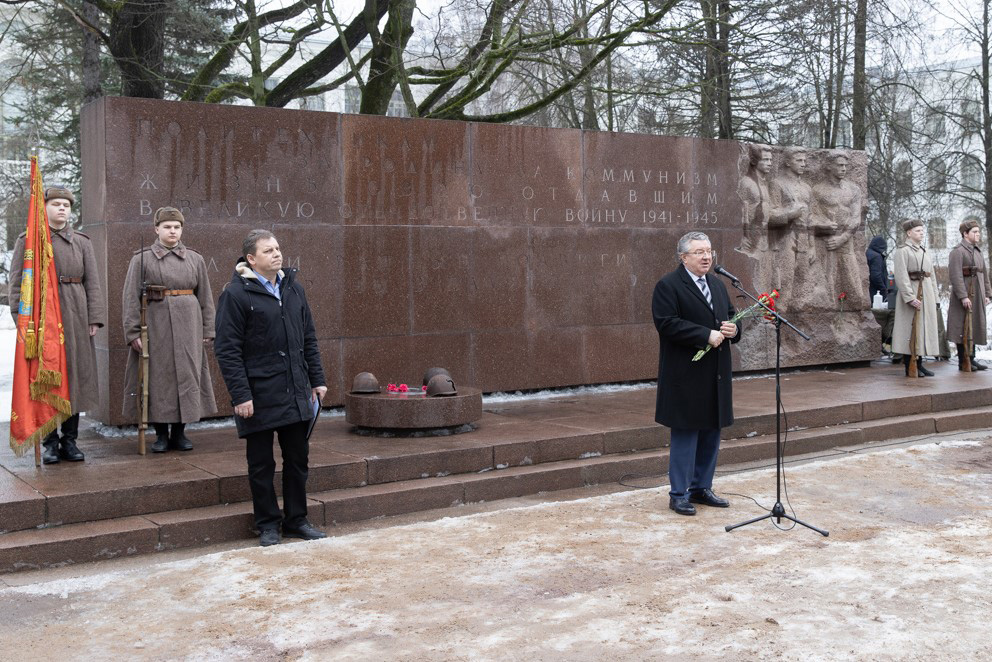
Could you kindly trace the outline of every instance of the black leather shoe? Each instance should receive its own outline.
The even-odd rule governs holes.
[[[280,543],[281,539],[279,531],[275,529],[265,529],[260,532],[260,546],[272,546]]]
[[[85,456],[78,448],[74,439],[63,437],[60,442],[59,452],[58,453],[60,458],[72,462],[76,462],[83,461]]]
[[[729,501],[715,495],[711,489],[704,489],[699,491],[690,493],[688,498],[690,502],[715,507],[724,508],[729,507]]]
[[[918,374],[922,376],[930,377],[935,376],[933,372],[924,367],[922,359],[918,359],[917,366]]]
[[[669,508],[678,514],[683,515],[692,516],[696,514],[696,509],[690,502],[688,497],[670,497]]]
[[[306,540],[313,540],[325,538],[327,534],[312,526],[311,524],[305,522],[296,528],[283,527],[283,535],[288,538],[298,538]]]

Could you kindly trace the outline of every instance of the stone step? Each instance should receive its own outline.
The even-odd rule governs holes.
[[[309,491],[319,493],[387,483],[486,471],[661,448],[668,444],[668,431],[645,416],[617,415],[613,423],[607,413],[595,417],[599,432],[586,432],[581,426],[592,425],[574,417],[535,428],[515,423],[491,424],[470,434],[440,440],[359,438],[344,449],[337,442],[312,444]],[[15,473],[0,469],[0,530],[5,532],[245,502],[251,500],[242,450],[217,450],[148,458],[132,455],[87,464],[85,472],[72,472],[73,465],[37,471],[32,467],[20,469]],[[804,407],[801,396],[784,418],[783,429],[793,428],[788,437],[802,446],[859,443],[894,437],[886,428],[895,425],[895,437],[980,427],[992,414],[984,400],[992,399],[992,390],[986,388],[949,394],[931,393],[866,402]],[[765,454],[764,440],[754,438],[775,434],[774,414],[744,414],[725,433],[724,453],[733,452],[733,462],[753,460],[745,451]],[[212,438],[224,433],[213,431],[191,434],[198,447],[211,448]],[[737,449],[731,441],[748,440]],[[852,435],[855,441],[845,442],[840,438]],[[958,409],[979,402],[982,406]],[[282,480],[276,476],[277,492]]]
[[[325,527],[369,519],[612,482],[630,474],[659,477],[660,482],[667,483],[667,448],[586,455],[582,458],[555,459],[519,466],[508,466],[442,476],[417,477],[365,485],[310,490],[309,517],[314,524]],[[251,540],[252,517],[250,502],[244,500],[226,504],[214,504],[25,530],[0,535],[0,573],[47,567],[239,540]],[[792,415],[784,449],[787,456],[826,451],[833,448],[958,430],[992,428],[992,407],[981,407],[888,417],[799,430]],[[721,466],[774,459],[776,438],[773,432],[724,440],[720,457]]]

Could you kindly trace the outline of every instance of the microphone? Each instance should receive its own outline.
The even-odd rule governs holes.
[[[739,283],[741,280],[728,271],[721,265],[717,265],[714,269],[715,273],[723,276],[735,283]]]

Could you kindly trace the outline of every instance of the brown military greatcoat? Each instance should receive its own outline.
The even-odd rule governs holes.
[[[122,294],[124,338],[128,344],[140,335],[140,292],[142,261],[146,284],[162,286],[171,291],[192,290],[191,294],[166,295],[161,300],[149,302],[147,312],[149,360],[149,421],[159,423],[194,422],[217,411],[203,339],[214,337],[215,309],[205,263],[201,255],[180,243],[171,251],[157,240],[149,247],[144,249],[143,260],[140,250],[131,258]],[[137,406],[139,353],[131,350],[126,367],[123,415],[136,422],[139,416]]]
[[[948,272],[951,288],[947,327],[947,339],[956,344],[963,343],[964,320],[966,312],[961,302],[966,298],[970,298],[972,303],[972,344],[984,346],[987,342],[985,299],[992,290],[984,257],[980,248],[965,239],[949,253],[948,264]],[[964,276],[965,267],[974,275]]]
[[[916,356],[940,356],[937,314],[938,292],[934,270],[929,254],[920,246],[907,242],[893,253],[894,277],[898,292],[898,296],[895,307],[895,316],[891,346],[894,353],[905,355],[910,354],[913,319],[917,319]],[[918,296],[922,299],[922,307],[917,317],[916,310],[909,303]],[[930,274],[921,280],[912,280],[910,272],[924,272]]]
[[[98,410],[100,393],[94,340],[89,334],[90,325],[105,326],[107,317],[94,250],[90,238],[67,225],[62,231],[51,231],[56,273],[61,278],[58,290],[64,330],[71,406],[73,413]],[[11,265],[10,292],[11,311],[16,321],[17,309],[21,285],[25,232],[16,239]]]

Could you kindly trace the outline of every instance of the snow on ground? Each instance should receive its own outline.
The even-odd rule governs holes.
[[[10,313],[9,306],[0,306],[0,421],[9,422],[10,418],[16,336],[16,327]]]
[[[992,558],[992,439],[958,443],[925,443],[895,450],[845,455],[788,469],[789,491],[799,518],[830,530],[828,539],[800,526],[782,532],[766,521],[726,533],[723,526],[762,514],[744,493],[769,506],[775,497],[773,470],[718,477],[717,490],[732,499],[731,509],[700,508],[697,517],[680,517],[667,510],[667,487],[527,506],[362,531],[315,542],[245,549],[128,570],[0,590],[0,648],[16,652],[18,659],[484,660],[575,661],[675,660],[992,660],[987,624],[992,610],[987,571]]]

